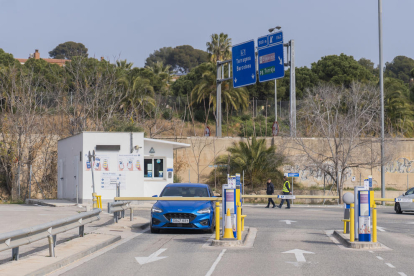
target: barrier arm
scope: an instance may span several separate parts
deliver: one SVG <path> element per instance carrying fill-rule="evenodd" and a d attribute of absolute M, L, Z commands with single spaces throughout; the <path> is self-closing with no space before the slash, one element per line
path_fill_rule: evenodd
<path fill-rule="evenodd" d="M 171 201 L 175 200 L 180 201 L 222 201 L 222 197 L 115 197 L 114 200 L 117 201 Z"/>
<path fill-rule="evenodd" d="M 339 197 L 337 196 L 332 196 L 314 195 L 292 195 L 296 198 L 294 199 L 339 199 Z M 242 198 L 278 198 L 279 195 L 242 195 Z"/>

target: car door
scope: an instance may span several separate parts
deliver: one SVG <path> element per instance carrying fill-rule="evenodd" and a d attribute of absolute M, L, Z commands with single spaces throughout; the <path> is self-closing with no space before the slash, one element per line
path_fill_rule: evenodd
<path fill-rule="evenodd" d="M 406 196 L 412 200 L 414 199 L 414 188 L 412 188 L 411 190 L 410 188 L 411 194 L 409 194 Z M 414 202 L 409 202 L 408 205 L 408 210 L 414 211 Z"/>
<path fill-rule="evenodd" d="M 404 211 L 413 210 L 414 208 L 413 202 L 400 202 L 401 210 Z M 412 188 L 408 190 L 403 196 L 404 199 L 414 199 L 414 188 Z"/>

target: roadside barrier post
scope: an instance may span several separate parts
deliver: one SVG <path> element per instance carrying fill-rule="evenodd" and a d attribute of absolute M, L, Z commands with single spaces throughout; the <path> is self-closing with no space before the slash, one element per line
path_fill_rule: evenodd
<path fill-rule="evenodd" d="M 237 202 L 237 240 L 241 240 L 242 239 L 241 222 L 241 203 L 239 202 Z"/>
<path fill-rule="evenodd" d="M 220 211 L 219 202 L 216 202 L 215 205 L 215 240 L 220 240 Z"/>
<path fill-rule="evenodd" d="M 350 242 L 354 242 L 355 238 L 355 234 L 354 221 L 354 203 L 351 203 L 350 206 Z"/>
<path fill-rule="evenodd" d="M 373 234 L 372 238 L 372 242 L 377 242 L 377 212 L 376 205 L 374 202 L 373 207 L 372 215 L 373 217 L 373 221 L 372 226 L 373 224 L 372 234 Z"/>
<path fill-rule="evenodd" d="M 54 241 L 52 235 L 50 235 L 48 236 L 49 248 L 49 253 L 50 257 L 55 257 L 54 245 Z"/>

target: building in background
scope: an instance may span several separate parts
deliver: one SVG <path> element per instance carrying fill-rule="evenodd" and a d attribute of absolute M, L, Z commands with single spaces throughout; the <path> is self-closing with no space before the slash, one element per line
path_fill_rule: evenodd
<path fill-rule="evenodd" d="M 66 62 L 70 62 L 72 60 L 62 59 L 57 59 L 45 58 L 41 58 L 50 64 L 56 64 L 62 67 L 64 67 Z M 34 51 L 36 52 L 29 55 L 29 58 L 25 59 L 19 58 L 15 59 L 18 60 L 23 66 L 28 59 L 32 58 L 36 59 L 40 59 L 40 54 L 38 49 L 37 49 Z"/>

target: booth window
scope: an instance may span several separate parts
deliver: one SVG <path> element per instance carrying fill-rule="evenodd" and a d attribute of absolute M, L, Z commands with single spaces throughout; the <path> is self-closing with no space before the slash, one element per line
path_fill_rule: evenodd
<path fill-rule="evenodd" d="M 164 176 L 164 159 L 158 158 L 146 158 L 148 159 L 144 159 L 144 177 L 147 178 L 163 178 Z"/>

